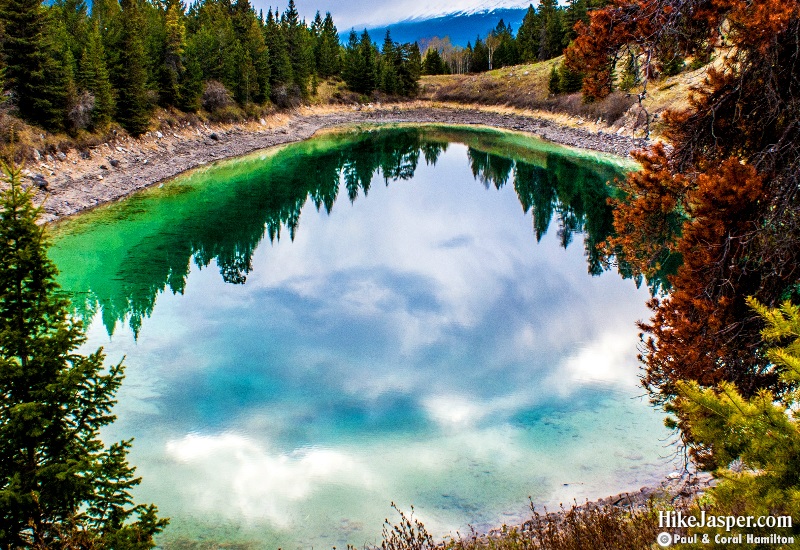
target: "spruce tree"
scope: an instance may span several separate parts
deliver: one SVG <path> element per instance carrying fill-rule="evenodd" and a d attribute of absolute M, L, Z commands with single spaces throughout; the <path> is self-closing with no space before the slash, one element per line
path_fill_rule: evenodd
<path fill-rule="evenodd" d="M 137 136 L 147 131 L 152 113 L 152 105 L 149 97 L 147 84 L 148 78 L 146 51 L 144 41 L 144 23 L 139 4 L 139 0 L 122 0 L 122 33 L 120 59 L 121 59 L 118 110 L 118 119 L 130 134 Z"/>
<path fill-rule="evenodd" d="M 323 23 L 321 14 L 319 10 L 317 10 L 310 28 L 310 34 L 312 39 L 313 63 L 313 71 L 315 74 L 319 74 L 319 62 L 321 54 Z"/>
<path fill-rule="evenodd" d="M 327 12 L 323 22 L 321 31 L 317 62 L 317 67 L 319 75 L 324 78 L 330 77 L 339 74 L 340 70 L 340 51 L 339 36 L 330 12 Z"/>
<path fill-rule="evenodd" d="M 422 58 L 418 43 L 414 42 L 408 45 L 408 60 L 407 60 L 409 75 L 413 80 L 415 89 L 417 87 L 422 71 Z"/>
<path fill-rule="evenodd" d="M 363 72 L 363 60 L 360 55 L 358 44 L 358 36 L 353 28 L 348 35 L 348 41 L 345 50 L 342 69 L 342 77 L 349 89 L 356 91 L 360 74 Z"/>
<path fill-rule="evenodd" d="M 541 19 L 532 5 L 530 5 L 524 17 L 517 35 L 518 48 L 523 62 L 533 62 L 538 60 L 539 52 L 539 43 L 541 31 Z"/>
<path fill-rule="evenodd" d="M 287 52 L 291 63 L 293 82 L 298 86 L 303 97 L 308 96 L 308 86 L 313 67 L 313 53 L 311 39 L 309 32 L 305 25 L 300 19 L 295 5 L 294 0 L 289 0 L 288 6 L 282 17 L 282 26 L 285 32 Z"/>
<path fill-rule="evenodd" d="M 48 129 L 56 131 L 67 129 L 75 129 L 69 124 L 67 113 L 75 103 L 77 92 L 75 84 L 76 62 L 66 38 L 67 34 L 62 21 L 56 18 L 48 19 L 47 31 L 48 35 L 43 44 L 42 73 L 47 76 L 37 87 L 33 101 L 33 105 L 36 110 L 35 117 L 31 119 Z"/>
<path fill-rule="evenodd" d="M 184 76 L 185 69 L 184 64 L 184 55 L 186 46 L 185 29 L 183 18 L 183 4 L 178 0 L 168 0 L 164 17 L 164 41 L 162 74 L 160 90 L 160 100 L 163 105 L 170 106 L 178 105 L 180 102 L 181 82 Z"/>
<path fill-rule="evenodd" d="M 228 90 L 234 90 L 238 85 L 239 76 L 238 72 L 241 55 L 241 48 L 229 10 L 219 2 L 204 2 L 199 9 L 199 28 L 193 38 L 203 73 L 204 80 L 215 80 L 223 83 Z"/>
<path fill-rule="evenodd" d="M 489 70 L 489 53 L 488 49 L 482 40 L 478 37 L 475 43 L 470 64 L 470 72 L 483 72 Z"/>
<path fill-rule="evenodd" d="M 273 93 L 279 86 L 288 84 L 293 80 L 293 74 L 291 62 L 289 57 L 283 30 L 277 20 L 277 13 L 274 17 L 271 8 L 268 12 L 266 24 L 264 28 L 264 38 L 269 54 L 269 62 L 270 70 L 269 81 L 271 88 Z"/>
<path fill-rule="evenodd" d="M 81 323 L 70 318 L 68 302 L 59 294 L 55 267 L 46 256 L 47 239 L 44 228 L 35 223 L 40 210 L 31 204 L 32 190 L 21 189 L 19 169 L 5 169 L 7 180 L 0 195 L 0 389 L 4 398 L 0 402 L 0 548 L 113 548 L 117 550 L 142 550 L 153 547 L 152 539 L 167 523 L 157 518 L 155 506 L 134 506 L 128 490 L 139 483 L 125 457 L 131 441 L 125 441 L 106 447 L 100 438 L 100 429 L 114 421 L 111 409 L 123 376 L 122 363 L 104 368 L 102 349 L 85 357 L 75 351 L 86 340 Z M 135 513 L 139 520 L 128 523 Z"/>
<path fill-rule="evenodd" d="M 358 48 L 359 56 L 362 61 L 362 70 L 358 80 L 358 89 L 356 90 L 365 95 L 373 92 L 376 88 L 377 72 L 376 48 L 373 44 L 369 34 L 365 28 L 360 38 Z"/>
<path fill-rule="evenodd" d="M 446 73 L 446 66 L 439 52 L 436 48 L 429 48 L 426 53 L 422 65 L 422 74 L 429 75 L 440 75 Z"/>
<path fill-rule="evenodd" d="M 587 0 L 569 0 L 563 15 L 562 26 L 563 33 L 562 46 L 566 47 L 576 38 L 577 34 L 574 28 L 577 22 L 581 21 L 585 23 L 589 21 Z"/>
<path fill-rule="evenodd" d="M 270 73 L 269 54 L 260 25 L 252 11 L 248 16 L 247 26 L 241 39 L 243 45 L 244 55 L 248 57 L 252 67 L 251 77 L 253 81 L 250 92 L 249 100 L 258 103 L 263 103 L 268 99 L 270 91 L 269 86 Z M 249 66 L 242 70 L 249 71 Z"/>
<path fill-rule="evenodd" d="M 98 22 L 95 20 L 87 36 L 87 41 L 81 55 L 77 80 L 79 88 L 90 92 L 94 99 L 94 105 L 92 113 L 92 125 L 96 128 L 102 128 L 108 125 L 112 118 L 115 106 L 112 87 L 110 82 L 105 60 L 104 50 Z"/>
<path fill-rule="evenodd" d="M 57 17 L 60 21 L 65 31 L 63 38 L 70 49 L 74 58 L 79 59 L 84 45 L 87 39 L 90 28 L 87 6 L 85 0 L 57 0 L 53 3 L 52 12 L 52 16 Z"/>
<path fill-rule="evenodd" d="M 43 124 L 48 122 L 49 113 L 53 107 L 50 98 L 41 96 L 42 88 L 46 81 L 45 68 L 47 62 L 46 27 L 46 13 L 41 0 L 7 0 L 2 7 L 2 18 L 5 29 L 3 52 L 7 63 L 6 78 L 21 117 L 35 123 Z"/>
<path fill-rule="evenodd" d="M 541 0 L 538 11 L 541 22 L 539 38 L 539 48 L 538 57 L 540 61 L 546 60 L 561 55 L 562 51 L 562 44 L 564 33 L 562 19 L 562 13 L 558 6 L 557 0 Z"/>
<path fill-rule="evenodd" d="M 574 93 L 581 90 L 583 82 L 583 73 L 581 72 L 572 70 L 567 64 L 563 63 L 559 67 L 558 72 L 560 83 L 560 91 L 563 93 Z"/>
<path fill-rule="evenodd" d="M 200 107 L 200 98 L 203 88 L 203 75 L 196 44 L 192 41 L 187 42 L 185 70 L 183 78 L 180 85 L 180 91 L 179 95 L 180 101 L 178 107 L 183 110 L 189 112 L 196 112 Z"/>
<path fill-rule="evenodd" d="M 392 41 L 389 29 L 387 29 L 382 49 L 379 82 L 379 86 L 382 91 L 388 94 L 397 94 L 399 86 L 398 65 L 398 54 L 396 44 Z"/>

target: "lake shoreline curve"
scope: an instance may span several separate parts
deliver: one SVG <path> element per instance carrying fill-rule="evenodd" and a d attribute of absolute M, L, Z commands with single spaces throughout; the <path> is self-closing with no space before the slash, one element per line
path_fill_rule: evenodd
<path fill-rule="evenodd" d="M 178 128 L 148 132 L 138 139 L 124 136 L 82 152 L 72 151 L 57 158 L 47 155 L 38 162 L 24 167 L 26 178 L 38 187 L 34 202 L 43 206 L 42 223 L 53 222 L 120 199 L 145 188 L 158 184 L 197 167 L 276 146 L 305 140 L 322 130 L 358 124 L 431 124 L 481 126 L 528 133 L 545 140 L 563 145 L 626 157 L 634 150 L 646 147 L 651 143 L 643 139 L 569 126 L 535 115 L 501 112 L 495 110 L 412 104 L 378 106 L 325 108 L 303 108 L 290 113 L 279 113 L 266 119 L 236 124 L 184 124 Z"/>

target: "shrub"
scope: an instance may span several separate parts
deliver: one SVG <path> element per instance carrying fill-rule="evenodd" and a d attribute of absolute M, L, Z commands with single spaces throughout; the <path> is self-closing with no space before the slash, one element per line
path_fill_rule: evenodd
<path fill-rule="evenodd" d="M 221 82 L 212 80 L 206 82 L 202 95 L 201 102 L 204 109 L 211 113 L 230 106 L 234 103 L 231 94 Z"/>

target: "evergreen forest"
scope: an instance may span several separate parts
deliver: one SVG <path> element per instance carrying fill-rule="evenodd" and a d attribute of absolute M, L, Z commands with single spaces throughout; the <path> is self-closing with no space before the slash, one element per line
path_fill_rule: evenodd
<path fill-rule="evenodd" d="M 576 35 L 575 23 L 588 21 L 590 11 L 605 2 L 598 0 L 571 0 L 565 7 L 552 0 L 530 6 L 517 33 L 501 20 L 486 36 L 462 47 L 453 47 L 446 38 L 402 44 L 393 41 L 388 28 L 379 46 L 367 30 L 340 35 L 331 13 L 317 13 L 311 22 L 302 19 L 293 0 L 284 9 L 256 10 L 249 0 L 199 0 L 188 5 L 181 0 L 58 0 L 50 4 L 35 0 L 5 0 L 0 4 L 2 89 L 4 108 L 27 122 L 54 133 L 103 132 L 114 121 L 135 137 L 146 132 L 156 107 L 190 113 L 203 110 L 221 121 L 256 115 L 266 105 L 290 109 L 310 100 L 324 80 L 342 80 L 348 89 L 366 98 L 377 92 L 389 97 L 414 97 L 417 93 L 420 76 L 485 71 L 505 66 L 550 59 L 559 56 Z M 574 77 L 563 91 L 575 91 L 581 84 Z"/>

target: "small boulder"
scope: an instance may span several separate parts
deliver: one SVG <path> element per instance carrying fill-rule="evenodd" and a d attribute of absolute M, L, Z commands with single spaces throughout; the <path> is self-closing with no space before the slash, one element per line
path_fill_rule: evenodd
<path fill-rule="evenodd" d="M 120 162 L 119 161 L 119 160 L 112 158 L 110 158 L 108 159 L 111 166 L 115 168 L 119 167 Z"/>
<path fill-rule="evenodd" d="M 56 156 L 59 161 L 65 161 L 67 157 L 65 156 L 67 155 L 60 151 L 56 154 Z"/>
<path fill-rule="evenodd" d="M 162 132 L 158 131 L 157 130 L 155 134 L 158 139 L 162 139 L 163 137 L 163 136 Z"/>
<path fill-rule="evenodd" d="M 87 160 L 91 158 L 91 154 L 88 150 L 86 151 L 81 151 L 80 154 L 80 158 L 84 160 Z"/>
<path fill-rule="evenodd" d="M 40 174 L 35 174 L 32 178 L 33 184 L 37 187 L 42 190 L 48 190 L 48 183 L 44 175 Z"/>
<path fill-rule="evenodd" d="M 219 141 L 220 138 L 219 137 L 217 133 L 211 132 L 213 133 L 209 134 L 209 138 L 215 141 Z"/>
<path fill-rule="evenodd" d="M 106 170 L 106 171 L 110 169 L 105 165 L 100 165 L 99 169 L 100 168 L 102 170 Z"/>

